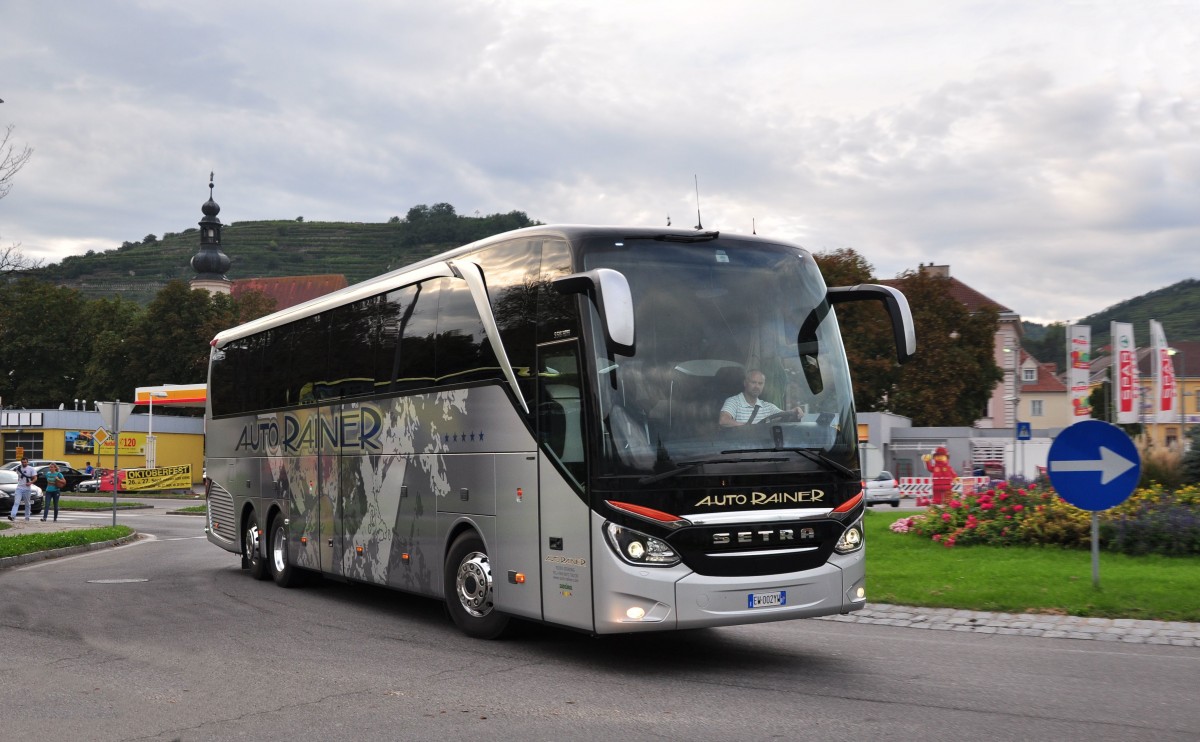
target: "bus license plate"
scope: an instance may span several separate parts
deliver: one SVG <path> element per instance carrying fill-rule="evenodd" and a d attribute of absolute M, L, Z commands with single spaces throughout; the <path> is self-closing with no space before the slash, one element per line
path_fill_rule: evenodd
<path fill-rule="evenodd" d="M 776 607 L 786 605 L 786 591 L 775 591 L 777 592 L 754 593 L 748 594 L 748 608 Z"/>

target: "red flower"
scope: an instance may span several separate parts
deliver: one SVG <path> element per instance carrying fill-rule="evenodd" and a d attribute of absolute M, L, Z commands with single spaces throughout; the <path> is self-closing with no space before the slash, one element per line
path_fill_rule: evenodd
<path fill-rule="evenodd" d="M 944 522 L 948 522 L 952 519 L 951 515 L 947 513 L 943 513 L 942 518 Z"/>
<path fill-rule="evenodd" d="M 1021 504 L 1017 504 L 1013 506 L 1013 511 L 1015 512 L 1019 512 L 1023 510 L 1025 507 Z"/>

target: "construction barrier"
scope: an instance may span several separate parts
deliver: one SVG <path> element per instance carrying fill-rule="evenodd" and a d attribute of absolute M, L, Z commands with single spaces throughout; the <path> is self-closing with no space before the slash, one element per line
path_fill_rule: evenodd
<path fill-rule="evenodd" d="M 956 478 L 952 487 L 952 491 L 965 495 L 970 494 L 974 494 L 990 485 L 990 478 L 986 476 L 972 476 L 970 477 L 960 477 Z"/>
<path fill-rule="evenodd" d="M 899 489 L 903 497 L 925 497 L 932 496 L 932 486 L 933 481 L 932 477 L 902 477 L 899 481 Z"/>
<path fill-rule="evenodd" d="M 933 477 L 902 477 L 899 481 L 899 487 L 902 497 L 929 498 L 933 496 Z M 962 495 L 971 495 L 989 486 L 991 479 L 985 476 L 955 477 L 952 486 L 952 492 Z"/>

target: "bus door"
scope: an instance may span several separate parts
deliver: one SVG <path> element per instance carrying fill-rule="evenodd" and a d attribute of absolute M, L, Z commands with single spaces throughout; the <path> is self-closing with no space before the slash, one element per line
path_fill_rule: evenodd
<path fill-rule="evenodd" d="M 583 389 L 578 342 L 571 340 L 538 346 L 537 362 L 537 419 L 540 510 L 542 588 L 545 620 L 588 630 L 593 629 L 590 526 L 590 511 L 583 493 L 586 476 Z"/>

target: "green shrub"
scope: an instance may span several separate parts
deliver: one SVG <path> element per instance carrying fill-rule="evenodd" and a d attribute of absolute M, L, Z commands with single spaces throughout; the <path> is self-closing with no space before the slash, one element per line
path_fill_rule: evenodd
<path fill-rule="evenodd" d="M 959 545 L 1035 545 L 1085 549 L 1091 546 L 1091 512 L 1079 509 L 1062 500 L 1050 486 L 1040 484 L 1023 487 L 1002 484 L 978 494 L 955 497 L 943 505 L 933 505 L 923 514 L 901 519 L 892 525 L 892 530 L 928 538 L 949 548 Z M 1136 491 L 1124 504 L 1100 513 L 1100 545 L 1102 549 L 1134 555 L 1157 554 L 1168 556 L 1200 555 L 1200 487 L 1190 486 L 1171 491 L 1159 483 Z"/>

